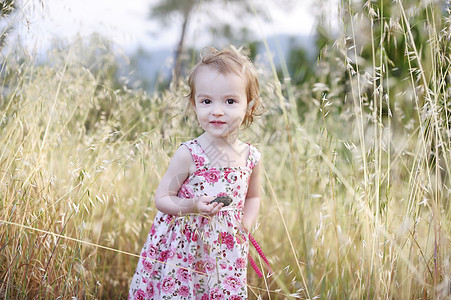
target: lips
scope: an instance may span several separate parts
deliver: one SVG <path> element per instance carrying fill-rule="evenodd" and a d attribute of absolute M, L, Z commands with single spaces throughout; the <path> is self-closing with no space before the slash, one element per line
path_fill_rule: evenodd
<path fill-rule="evenodd" d="M 226 124 L 226 122 L 220 121 L 210 121 L 210 124 L 215 125 L 221 125 Z"/>

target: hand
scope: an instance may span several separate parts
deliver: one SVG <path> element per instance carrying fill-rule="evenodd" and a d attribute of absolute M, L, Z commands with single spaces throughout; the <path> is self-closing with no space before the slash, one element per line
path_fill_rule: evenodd
<path fill-rule="evenodd" d="M 252 226 L 251 224 L 247 224 L 246 220 L 242 220 L 241 225 L 243 231 L 247 234 L 249 233 Z"/>
<path fill-rule="evenodd" d="M 212 216 L 218 213 L 223 206 L 223 203 L 221 203 L 215 202 L 210 204 L 210 202 L 214 199 L 216 199 L 213 197 L 202 196 L 197 199 L 196 204 L 196 208 L 198 213 L 206 215 Z"/>

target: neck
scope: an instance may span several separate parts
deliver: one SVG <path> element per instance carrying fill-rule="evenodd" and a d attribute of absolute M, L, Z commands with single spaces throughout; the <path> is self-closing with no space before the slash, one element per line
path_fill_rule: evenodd
<path fill-rule="evenodd" d="M 238 133 L 237 133 L 223 137 L 217 138 L 219 137 L 213 137 L 206 132 L 201 136 L 204 136 L 205 140 L 210 143 L 215 143 L 217 146 L 222 147 L 232 147 L 237 145 L 238 143 Z"/>

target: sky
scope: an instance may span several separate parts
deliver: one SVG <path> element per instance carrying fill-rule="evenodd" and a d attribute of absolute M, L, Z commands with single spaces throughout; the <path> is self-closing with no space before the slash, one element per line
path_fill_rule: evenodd
<path fill-rule="evenodd" d="M 96 32 L 110 39 L 117 45 L 127 52 L 133 52 L 139 47 L 150 50 L 175 47 L 179 36 L 181 20 L 174 17 L 163 29 L 160 22 L 149 18 L 150 8 L 157 0 L 42 0 L 21 0 L 25 3 L 15 19 L 18 29 L 17 33 L 23 45 L 32 50 L 40 51 L 48 49 L 55 38 L 69 42 L 75 38 L 88 36 Z M 311 0 L 298 1 L 294 0 L 253 0 L 254 5 L 266 11 L 267 17 L 266 22 L 259 16 L 252 15 L 243 20 L 234 20 L 234 22 L 243 22 L 261 38 L 277 34 L 304 35 L 312 35 L 315 23 L 315 13 L 318 9 L 317 1 Z M 197 45 L 208 42 L 205 33 L 205 14 L 195 14 L 188 32 L 188 43 Z M 232 19 L 235 17 L 222 8 L 207 13 L 214 14 L 216 18 Z M 336 15 L 337 0 L 322 0 L 323 4 L 329 2 L 330 12 L 332 16 Z M 288 8 L 284 10 L 278 7 L 288 4 Z"/>

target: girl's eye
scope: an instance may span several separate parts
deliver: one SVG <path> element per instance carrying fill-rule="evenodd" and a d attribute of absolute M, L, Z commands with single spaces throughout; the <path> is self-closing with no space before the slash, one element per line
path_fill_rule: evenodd
<path fill-rule="evenodd" d="M 206 100 L 202 100 L 201 103 L 208 104 L 212 103 L 211 102 L 211 100 L 209 99 L 204 99 Z"/>
<path fill-rule="evenodd" d="M 227 101 L 227 104 L 234 104 L 236 101 L 233 99 L 227 99 L 226 103 Z"/>

